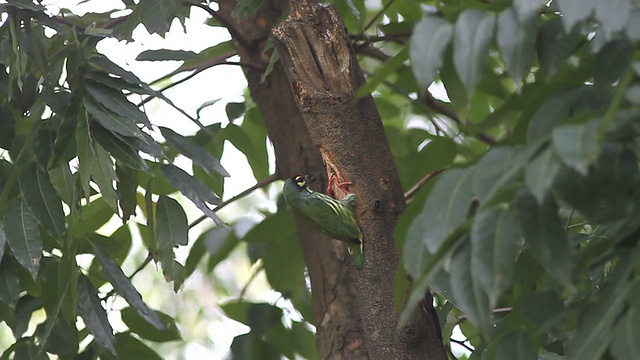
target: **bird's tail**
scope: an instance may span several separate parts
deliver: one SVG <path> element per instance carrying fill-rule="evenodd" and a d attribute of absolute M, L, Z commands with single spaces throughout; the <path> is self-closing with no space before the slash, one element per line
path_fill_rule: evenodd
<path fill-rule="evenodd" d="M 352 257 L 354 264 L 358 270 L 359 270 L 363 269 L 364 265 L 364 259 L 362 247 L 362 243 L 356 244 L 358 243 L 348 243 L 347 246 L 348 250 Z"/>

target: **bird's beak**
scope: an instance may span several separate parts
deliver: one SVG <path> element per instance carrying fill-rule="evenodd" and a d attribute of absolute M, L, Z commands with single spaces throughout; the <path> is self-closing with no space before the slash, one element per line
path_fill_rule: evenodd
<path fill-rule="evenodd" d="M 306 184 L 310 184 L 316 181 L 317 180 L 315 176 L 311 175 L 304 175 L 304 177 Z"/>

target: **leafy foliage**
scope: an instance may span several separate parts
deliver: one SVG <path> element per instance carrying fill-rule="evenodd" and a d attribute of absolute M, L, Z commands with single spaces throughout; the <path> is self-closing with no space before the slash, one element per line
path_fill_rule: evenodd
<path fill-rule="evenodd" d="M 441 319 L 445 345 L 466 344 L 469 358 L 629 359 L 639 352 L 633 340 L 640 337 L 640 245 L 640 177 L 638 173 L 640 100 L 640 6 L 632 0 L 476 1 L 387 1 L 377 10 L 362 0 L 334 1 L 348 28 L 369 81 L 358 94 L 374 94 L 405 190 L 426 178 L 426 185 L 413 194 L 395 232 L 403 270 L 415 280 L 404 317 L 432 287 Z M 279 201 L 276 212 L 264 211 L 261 223 L 248 225 L 242 218 L 220 217 L 228 171 L 221 164 L 227 143 L 244 153 L 255 179 L 269 178 L 268 136 L 258 109 L 250 99 L 226 104 L 227 122 L 203 126 L 200 113 L 219 100 L 208 101 L 197 109 L 180 110 L 168 97 L 95 49 L 105 37 L 131 41 L 136 26 L 164 37 L 174 20 L 183 27 L 193 5 L 211 10 L 207 2 L 167 0 L 124 1 L 129 12 L 87 13 L 79 17 L 65 8 L 54 14 L 37 2 L 14 0 L 0 6 L 0 167 L 0 318 L 10 329 L 16 341 L 2 356 L 39 359 L 54 354 L 62 358 L 162 358 L 148 344 L 174 342 L 184 338 L 174 318 L 146 304 L 129 276 L 122 269 L 124 260 L 135 261 L 140 271 L 150 262 L 159 263 L 163 276 L 178 292 L 185 280 L 199 271 L 215 279 L 218 266 L 245 249 L 254 272 L 264 272 L 267 283 L 294 307 L 297 317 L 286 306 L 244 299 L 244 289 L 219 289 L 235 299 L 220 306 L 226 315 L 251 329 L 233 340 L 230 351 L 238 359 L 317 357 L 312 329 L 314 318 L 301 250 L 291 212 Z M 179 67 L 159 80 L 176 85 L 174 74 L 193 76 L 236 55 L 231 41 L 223 41 L 200 52 L 162 49 L 142 51 L 138 61 L 181 61 Z M 143 105 L 154 99 L 165 102 L 200 127 L 195 135 L 180 134 L 179 128 L 159 127 Z M 176 197 L 179 192 L 213 222 L 192 240 L 198 220 L 189 222 L 189 202 Z M 241 0 L 233 12 L 236 21 L 249 18 L 265 1 Z M 100 229 L 116 215 L 121 223 L 108 237 Z M 141 242 L 149 256 L 142 262 L 136 259 L 131 247 Z M 117 294 L 130 306 L 116 309 L 107 306 Z M 123 324 L 118 329 L 108 319 L 118 310 Z M 186 261 L 178 257 L 176 248 L 191 246 Z M 396 296 L 402 304 L 406 288 L 397 283 Z M 463 341 L 450 334 L 456 326 L 467 337 Z M 181 168 L 178 160 L 187 158 L 192 168 Z"/>

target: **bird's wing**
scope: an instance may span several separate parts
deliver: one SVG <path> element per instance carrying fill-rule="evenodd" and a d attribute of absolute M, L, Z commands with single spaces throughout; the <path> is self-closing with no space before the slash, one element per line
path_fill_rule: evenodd
<path fill-rule="evenodd" d="M 334 199 L 320 193 L 314 193 L 304 197 L 300 204 L 299 212 L 313 222 L 318 228 L 322 230 L 330 236 L 340 240 L 360 243 L 362 239 L 361 232 L 353 214 L 352 210 Z"/>

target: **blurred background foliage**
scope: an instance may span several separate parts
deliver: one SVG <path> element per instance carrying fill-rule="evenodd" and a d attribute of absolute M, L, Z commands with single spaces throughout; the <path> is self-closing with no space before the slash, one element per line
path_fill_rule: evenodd
<path fill-rule="evenodd" d="M 267 133 L 258 110 L 249 97 L 224 104 L 212 99 L 192 108 L 179 107 L 169 90 L 176 87 L 189 92 L 189 81 L 218 65 L 240 66 L 229 37 L 198 52 L 184 49 L 144 49 L 135 60 L 147 63 L 174 61 L 175 69 L 147 82 L 97 49 L 103 40 L 135 42 L 134 31 L 167 36 L 171 31 L 186 31 L 185 22 L 197 13 L 206 15 L 205 27 L 222 27 L 214 15 L 218 4 L 207 1 L 149 0 L 114 2 L 112 10 L 83 13 L 26 0 L 14 0 L 0 6 L 0 257 L 0 306 L 2 358 L 184 358 L 205 354 L 221 357 L 229 350 L 236 359 L 316 358 L 311 297 L 292 213 L 280 200 Z M 359 92 L 374 95 L 410 206 L 396 228 L 396 242 L 403 261 L 397 277 L 408 274 L 415 280 L 404 314 L 417 305 L 429 285 L 434 290 L 445 343 L 452 358 L 519 359 L 628 359 L 638 357 L 635 339 L 640 338 L 640 203 L 638 165 L 640 118 L 640 4 L 635 0 L 519 0 L 385 1 L 335 0 L 369 82 Z M 238 19 L 249 17 L 264 1 L 240 0 L 233 14 Z M 161 123 L 162 113 L 148 110 L 161 103 L 179 119 Z M 232 184 L 254 177 L 256 185 L 229 195 Z M 230 166 L 246 159 L 250 169 L 238 180 Z M 210 106 L 225 112 L 226 119 L 213 121 L 205 115 Z M 406 290 L 398 281 L 398 304 L 402 304 Z M 222 337 L 236 336 L 230 344 L 215 343 Z M 260 194 L 242 199 L 257 188 Z"/>

